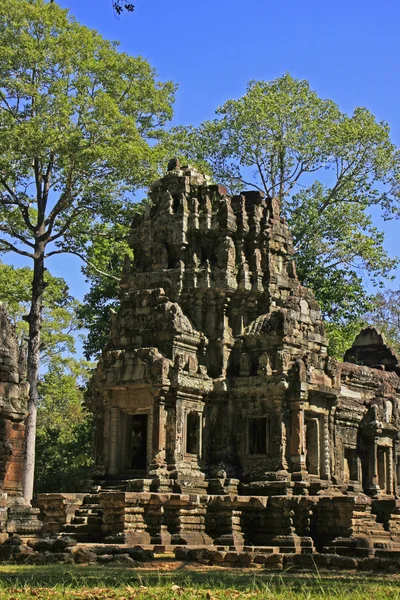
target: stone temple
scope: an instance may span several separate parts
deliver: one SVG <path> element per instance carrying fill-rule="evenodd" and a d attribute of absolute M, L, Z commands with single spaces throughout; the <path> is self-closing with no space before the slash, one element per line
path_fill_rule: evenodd
<path fill-rule="evenodd" d="M 17 531 L 23 535 L 37 535 L 43 525 L 38 520 L 38 509 L 33 509 L 22 500 L 22 480 L 24 453 L 25 429 L 25 418 L 27 414 L 29 387 L 27 381 L 25 351 L 20 347 L 17 336 L 5 310 L 4 306 L 0 302 L 0 544 L 8 535 Z"/>
<path fill-rule="evenodd" d="M 224 187 L 212 184 L 208 177 L 172 159 L 166 175 L 152 185 L 144 212 L 134 214 L 130 238 L 134 259 L 125 262 L 119 309 L 114 315 L 109 339 L 90 384 L 87 402 L 95 417 L 95 469 L 90 493 L 39 494 L 36 501 L 42 524 L 41 536 L 72 536 L 81 543 L 106 545 L 97 552 L 110 554 L 110 544 L 170 548 L 177 553 L 201 548 L 201 560 L 245 566 L 253 562 L 294 566 L 290 561 L 312 559 L 312 564 L 355 568 L 356 560 L 379 560 L 359 568 L 380 568 L 382 558 L 400 561 L 400 360 L 375 328 L 366 328 L 358 335 L 341 363 L 329 357 L 321 312 L 312 292 L 301 285 L 296 274 L 292 240 L 278 201 L 253 190 L 231 197 Z M 23 436 L 22 420 L 26 404 L 4 399 L 1 456 L 4 489 L 18 486 L 19 453 L 10 456 L 8 445 L 13 437 Z M 19 531 L 18 527 L 7 529 L 0 522 L 0 531 Z"/>
<path fill-rule="evenodd" d="M 296 273 L 292 240 L 285 219 L 280 216 L 279 202 L 253 190 L 230 197 L 224 187 L 211 184 L 207 176 L 171 160 L 167 175 L 152 185 L 145 211 L 133 217 L 130 241 L 135 256 L 131 265 L 128 260 L 121 284 L 121 303 L 119 313 L 114 315 L 110 339 L 92 380 L 90 406 L 96 417 L 96 475 L 99 482 L 134 491 L 252 495 L 259 496 L 362 492 L 374 497 L 394 497 L 399 490 L 399 423 L 400 361 L 376 329 L 368 328 L 361 332 L 341 363 L 329 357 L 321 313 L 312 291 L 300 285 Z"/>

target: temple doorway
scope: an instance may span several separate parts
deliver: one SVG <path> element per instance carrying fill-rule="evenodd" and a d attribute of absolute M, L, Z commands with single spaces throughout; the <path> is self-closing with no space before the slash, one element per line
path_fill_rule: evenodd
<path fill-rule="evenodd" d="M 345 482 L 352 481 L 358 481 L 359 477 L 358 470 L 358 465 L 357 450 L 354 448 L 345 447 L 344 450 L 344 458 L 343 479 Z"/>
<path fill-rule="evenodd" d="M 137 414 L 135 415 L 130 415 L 129 419 L 130 439 L 130 463 L 129 468 L 133 470 L 146 470 L 147 466 L 147 450 L 148 414 Z"/>

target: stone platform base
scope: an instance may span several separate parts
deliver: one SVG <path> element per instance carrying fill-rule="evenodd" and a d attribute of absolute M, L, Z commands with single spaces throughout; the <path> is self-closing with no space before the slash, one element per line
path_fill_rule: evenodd
<path fill-rule="evenodd" d="M 139 546 L 103 544 L 79 544 L 71 538 L 60 536 L 32 542 L 27 545 L 17 536 L 11 536 L 6 542 L 0 545 L 0 562 L 15 564 L 47 565 L 60 563 L 67 564 L 77 564 L 98 563 L 104 565 L 163 570 L 163 564 L 168 571 L 181 567 L 182 562 L 230 568 L 247 568 L 271 571 L 300 571 L 304 570 L 318 572 L 326 570 L 372 571 L 382 573 L 398 573 L 400 569 L 400 550 L 373 550 L 370 556 L 339 555 L 330 553 L 283 553 L 276 547 L 245 547 L 240 551 L 228 547 L 212 546 L 203 547 L 179 546 Z"/>
<path fill-rule="evenodd" d="M 39 539 L 42 535 L 43 523 L 39 518 L 40 510 L 31 506 L 24 501 L 21 495 L 17 495 L 9 496 L 5 493 L 0 493 L 0 544 L 14 534 L 18 534 L 24 541 L 35 539 Z"/>
<path fill-rule="evenodd" d="M 101 491 L 94 494 L 39 494 L 37 504 L 43 524 L 43 535 L 67 535 L 83 543 L 100 543 L 136 545 L 222 547 L 241 551 L 245 548 L 273 547 L 285 554 L 311 554 L 319 552 L 368 557 L 374 549 L 396 551 L 400 546 L 400 500 L 372 500 L 364 494 L 324 496 L 242 496 L 237 494 L 211 495 L 135 492 Z"/>

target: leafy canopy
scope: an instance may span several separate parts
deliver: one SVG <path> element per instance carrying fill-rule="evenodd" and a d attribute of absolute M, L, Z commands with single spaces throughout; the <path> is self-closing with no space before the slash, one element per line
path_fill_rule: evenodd
<path fill-rule="evenodd" d="M 40 398 L 38 389 L 42 322 L 41 316 L 44 298 L 47 258 L 60 253 L 73 253 L 85 260 L 97 227 L 101 223 L 114 223 L 130 203 L 129 193 L 146 184 L 156 173 L 163 151 L 159 143 L 165 123 L 171 118 L 175 86 L 170 82 L 159 82 L 154 71 L 144 59 L 118 52 L 117 44 L 103 39 L 98 33 L 80 25 L 65 11 L 55 4 L 39 0 L 2 0 L 0 11 L 0 252 L 14 252 L 33 259 L 33 274 L 28 321 L 28 377 L 30 385 L 24 454 L 23 497 L 29 502 L 32 497 L 35 454 L 36 412 Z"/>
<path fill-rule="evenodd" d="M 86 281 L 89 285 L 89 289 L 77 311 L 81 326 L 86 329 L 87 333 L 83 342 L 84 353 L 87 359 L 98 356 L 108 341 L 111 327 L 111 318 L 112 312 L 118 311 L 119 281 L 122 275 L 125 257 L 133 258 L 133 253 L 127 242 L 128 233 L 133 211 L 130 210 L 120 214 L 120 222 L 116 225 L 101 224 L 96 228 L 97 234 L 93 239 L 87 254 L 89 261 L 82 268 Z"/>
<path fill-rule="evenodd" d="M 38 408 L 37 439 L 36 444 L 37 456 L 35 464 L 35 486 L 37 492 L 67 491 L 76 491 L 81 489 L 85 479 L 89 479 L 89 468 L 92 463 L 92 449 L 93 419 L 84 406 L 84 392 L 88 377 L 90 373 L 89 364 L 71 359 L 64 360 L 52 360 L 46 373 L 41 379 L 39 386 L 40 399 Z"/>
<path fill-rule="evenodd" d="M 365 316 L 366 322 L 375 326 L 385 335 L 387 341 L 400 356 L 400 290 L 386 290 L 378 293 L 374 296 L 370 311 Z"/>
<path fill-rule="evenodd" d="M 58 490 L 75 491 L 80 488 L 82 478 L 87 477 L 92 460 L 91 442 L 93 425 L 92 416 L 84 408 L 84 394 L 86 383 L 90 373 L 91 364 L 75 359 L 75 334 L 80 323 L 76 313 L 79 303 L 70 296 L 68 286 L 63 279 L 52 276 L 46 271 L 45 275 L 46 283 L 42 316 L 42 332 L 40 349 L 41 365 L 46 368 L 39 378 L 39 396 L 36 464 L 36 491 L 41 492 L 49 492 Z M 23 345 L 28 334 L 25 316 L 29 306 L 33 273 L 29 267 L 18 268 L 0 263 L 0 301 L 6 306 L 8 314 L 14 323 L 18 337 Z"/>
<path fill-rule="evenodd" d="M 197 127 L 179 127 L 174 130 L 174 143 L 181 153 L 210 171 L 218 181 L 224 182 L 233 193 L 250 186 L 279 198 L 293 234 L 299 275 L 303 283 L 313 288 L 325 315 L 335 328 L 346 327 L 369 309 L 370 299 L 365 287 L 368 281 L 381 286 L 397 262 L 396 258 L 390 258 L 384 248 L 384 234 L 373 224 L 370 208 L 377 207 L 385 219 L 399 216 L 400 150 L 391 142 L 388 124 L 379 121 L 365 108 L 356 108 L 351 116 L 342 112 L 333 101 L 320 98 L 306 81 L 293 79 L 288 73 L 274 81 L 251 81 L 243 98 L 228 101 L 216 111 L 217 117 Z"/>
<path fill-rule="evenodd" d="M 162 153 L 158 141 L 165 123 L 171 118 L 175 87 L 171 82 L 163 83 L 157 81 L 154 71 L 144 59 L 119 52 L 116 43 L 105 40 L 97 33 L 77 23 L 69 14 L 54 3 L 47 3 L 43 0 L 3 0 L 0 15 L 0 208 L 0 249 L 16 251 L 34 258 L 38 241 L 45 245 L 53 244 L 46 256 L 59 252 L 83 252 L 81 242 L 96 220 L 112 220 L 130 199 L 123 193 L 144 185 L 155 176 Z"/>
<path fill-rule="evenodd" d="M 40 349 L 41 355 L 41 365 L 46 366 L 55 358 L 65 354 L 73 354 L 75 350 L 75 336 L 80 324 L 77 314 L 79 302 L 70 295 L 68 286 L 64 279 L 52 276 L 47 270 L 45 274 L 46 287 L 44 293 L 44 304 L 42 312 L 42 332 Z M 0 301 L 6 306 L 8 314 L 16 329 L 17 335 L 23 345 L 28 335 L 28 325 L 24 318 L 29 310 L 33 273 L 29 267 L 18 268 L 0 262 Z"/>

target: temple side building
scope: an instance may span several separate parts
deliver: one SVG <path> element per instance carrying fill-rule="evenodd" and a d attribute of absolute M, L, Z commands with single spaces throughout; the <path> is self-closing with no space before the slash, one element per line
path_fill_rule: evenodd
<path fill-rule="evenodd" d="M 398 433 L 399 425 L 400 361 L 377 330 L 369 327 L 359 334 L 341 363 L 329 357 L 322 316 L 312 291 L 301 285 L 296 274 L 292 239 L 278 201 L 253 190 L 231 197 L 224 187 L 212 184 L 207 176 L 171 160 L 167 174 L 150 188 L 149 201 L 142 214 L 135 214 L 129 239 L 135 259 L 127 260 L 121 285 L 120 310 L 114 315 L 110 337 L 90 386 L 89 404 L 96 417 L 96 478 L 103 487 L 119 486 L 129 491 L 182 492 L 260 496 L 360 492 L 379 498 L 397 497 L 400 482 Z"/>
<path fill-rule="evenodd" d="M 4 307 L 0 303 L 0 491 L 10 497 L 19 497 L 22 493 L 22 477 L 25 431 L 25 418 L 27 414 L 27 408 L 29 388 L 26 377 L 26 368 L 25 353 L 20 347 L 12 325 L 8 318 Z"/>

